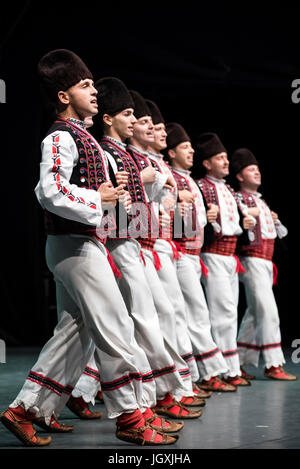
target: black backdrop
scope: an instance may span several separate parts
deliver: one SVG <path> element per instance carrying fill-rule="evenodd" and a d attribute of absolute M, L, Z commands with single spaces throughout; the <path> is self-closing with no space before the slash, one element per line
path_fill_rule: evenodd
<path fill-rule="evenodd" d="M 102 76 L 118 76 L 130 88 L 157 102 L 166 120 L 180 122 L 193 138 L 199 133 L 212 130 L 218 133 L 230 153 L 239 146 L 249 146 L 261 163 L 263 178 L 262 191 L 273 209 L 279 213 L 281 221 L 290 229 L 284 245 L 277 243 L 275 260 L 279 268 L 279 285 L 274 289 L 280 312 L 283 340 L 288 346 L 300 333 L 297 320 L 297 276 L 298 246 L 295 229 L 299 210 L 297 191 L 299 175 L 299 157 L 298 126 L 300 105 L 292 102 L 292 81 L 300 77 L 299 57 L 297 32 L 299 9 L 272 7 L 264 10 L 213 5 L 204 7 L 198 2 L 186 2 L 179 7 L 171 2 L 154 2 L 136 7 L 126 3 L 102 2 L 71 3 L 53 1 L 48 5 L 33 0 L 25 2 L 11 2 L 0 16 L 0 78 L 6 82 L 6 104 L 0 104 L 1 152 L 1 195 L 2 205 L 1 244 L 1 294 L 0 337 L 12 345 L 40 345 L 51 335 L 56 319 L 53 284 L 44 262 L 44 238 L 42 213 L 33 192 L 39 176 L 40 142 L 49 123 L 42 113 L 37 84 L 36 68 L 39 58 L 48 51 L 57 48 L 69 48 L 82 57 L 97 79 Z M 241 291 L 240 314 L 243 309 L 243 291 Z"/>

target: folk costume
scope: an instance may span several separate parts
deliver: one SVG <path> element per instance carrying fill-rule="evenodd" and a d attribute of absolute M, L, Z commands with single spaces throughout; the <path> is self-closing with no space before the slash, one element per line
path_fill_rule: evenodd
<path fill-rule="evenodd" d="M 178 194 L 176 182 L 169 166 L 164 159 L 164 155 L 154 153 L 150 150 L 148 153 L 151 163 L 154 164 L 155 169 L 173 180 L 174 184 L 172 191 L 168 189 L 163 189 L 161 194 L 160 205 L 160 228 L 159 235 L 152 247 L 159 257 L 159 269 L 157 269 L 157 274 L 170 301 L 174 310 L 176 322 L 176 331 L 175 329 L 177 348 L 178 352 L 187 365 L 182 369 L 181 374 L 185 373 L 188 380 L 190 374 L 193 384 L 199 380 L 199 372 L 196 363 L 187 327 L 185 309 L 185 302 L 178 280 L 176 270 L 176 260 L 181 256 L 173 239 L 174 215 L 174 207 L 167 211 L 163 207 L 163 202 L 166 196 L 172 194 L 176 203 Z M 150 100 L 145 100 L 150 110 L 153 124 L 165 123 L 164 119 L 156 103 Z M 169 222 L 164 224 L 162 222 L 162 217 L 167 215 Z"/>
<path fill-rule="evenodd" d="M 213 336 L 218 347 L 226 361 L 228 370 L 223 376 L 227 377 L 235 377 L 241 375 L 237 344 L 237 324 L 238 314 L 237 310 L 239 293 L 239 284 L 238 273 L 244 271 L 235 253 L 237 240 L 242 231 L 240 224 L 239 201 L 233 189 L 226 183 L 225 179 L 219 179 L 209 176 L 196 181 L 207 204 L 212 203 L 219 206 L 220 211 L 216 222 L 207 225 L 201 255 L 203 261 L 207 268 L 209 273 L 207 277 L 202 277 L 209 309 Z M 200 136 L 196 145 L 197 157 L 203 161 L 219 153 L 227 151 L 217 135 L 213 133 L 206 133 Z"/>
<path fill-rule="evenodd" d="M 42 143 L 42 159 L 40 169 L 40 180 L 35 190 L 39 202 L 45 211 L 47 237 L 46 252 L 47 264 L 54 276 L 57 292 L 57 310 L 60 318 L 52 337 L 43 348 L 37 361 L 31 370 L 20 392 L 1 419 L 4 424 L 10 428 L 29 445 L 46 444 L 32 435 L 21 433 L 14 417 L 12 422 L 9 409 L 17 411 L 21 407 L 38 417 L 44 417 L 48 425 L 53 416 L 57 418 L 96 346 L 95 358 L 101 371 L 101 384 L 108 418 L 118 417 L 119 426 L 124 418 L 133 422 L 144 421 L 140 411 L 152 406 L 156 401 L 154 378 L 144 351 L 138 345 L 135 339 L 133 322 L 129 316 L 108 261 L 104 240 L 115 223 L 114 216 L 110 214 L 104 219 L 100 194 L 97 190 L 101 183 L 109 180 L 108 163 L 104 154 L 97 142 L 86 130 L 83 123 L 77 120 L 57 118 Z M 42 58 L 39 64 L 39 73 L 50 102 L 55 103 L 58 90 L 66 90 L 83 79 L 93 77 L 80 58 L 70 51 L 59 50 L 51 52 Z M 117 433 L 122 437 L 122 432 L 119 428 Z"/>
<path fill-rule="evenodd" d="M 227 372 L 228 367 L 221 353 L 212 336 L 209 312 L 201 283 L 201 278 L 208 275 L 206 268 L 200 257 L 201 250 L 204 238 L 204 227 L 207 223 L 206 212 L 201 193 L 197 185 L 191 176 L 190 171 L 171 166 L 172 172 L 177 184 L 178 191 L 187 190 L 194 195 L 194 203 L 184 215 L 182 221 L 182 233 L 174 233 L 174 240 L 181 254 L 176 262 L 178 279 L 185 300 L 188 331 L 193 347 L 193 353 L 196 359 L 201 379 L 207 381 L 211 378 Z M 183 142 L 191 141 L 183 127 L 177 123 L 168 123 L 167 128 L 167 139 L 168 149 L 172 149 Z M 183 217 L 177 212 L 176 214 L 179 220 Z"/>
<path fill-rule="evenodd" d="M 153 284 L 149 285 L 148 279 L 145 273 L 144 259 L 141 252 L 140 238 L 151 238 L 155 232 L 155 226 L 157 222 L 153 216 L 146 192 L 140 176 L 140 169 L 136 161 L 129 152 L 126 144 L 104 135 L 100 143 L 107 156 L 114 173 L 118 171 L 127 171 L 129 175 L 127 189 L 131 197 L 132 207 L 128 213 L 118 213 L 116 234 L 108 238 L 107 247 L 121 273 L 118 284 L 130 314 L 134 322 L 136 339 L 147 355 L 156 384 L 156 392 L 157 400 L 162 399 L 170 392 L 178 401 L 187 392 L 175 363 L 176 353 L 162 332 L 153 295 Z M 139 117 L 137 106 L 128 90 L 120 80 L 112 77 L 107 77 L 97 81 L 96 86 L 99 93 L 99 102 L 102 114 L 107 113 L 111 115 L 127 108 L 135 108 L 136 117 Z"/>
<path fill-rule="evenodd" d="M 248 236 L 242 237 L 237 249 L 239 257 L 246 271 L 240 278 L 245 288 L 247 308 L 240 325 L 238 336 L 238 349 L 241 365 L 251 364 L 258 367 L 261 354 L 267 369 L 281 367 L 285 362 L 281 344 L 280 322 L 276 302 L 273 291 L 273 286 L 276 282 L 277 268 L 272 262 L 275 242 L 277 237 L 281 238 L 287 235 L 287 230 L 278 220 L 274 224 L 268 204 L 262 198 L 260 192 L 240 189 L 237 194 L 248 207 L 258 207 L 260 211 L 255 228 L 248 232 Z M 231 168 L 234 175 L 236 175 L 249 165 L 258 165 L 256 158 L 248 148 L 240 148 L 233 153 L 231 161 Z"/>

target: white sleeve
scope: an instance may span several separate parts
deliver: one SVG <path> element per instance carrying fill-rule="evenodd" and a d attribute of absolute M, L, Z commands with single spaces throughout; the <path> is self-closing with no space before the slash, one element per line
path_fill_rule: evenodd
<path fill-rule="evenodd" d="M 47 136 L 41 144 L 42 158 L 40 165 L 40 179 L 38 184 L 35 189 L 36 196 L 41 206 L 45 209 L 67 219 L 94 226 L 100 226 L 103 213 L 101 203 L 101 197 L 99 192 L 78 186 L 69 182 L 74 168 L 78 160 L 78 151 L 75 143 L 71 135 L 65 131 L 57 131 Z"/>
<path fill-rule="evenodd" d="M 148 183 L 144 184 L 145 189 L 150 201 L 154 201 L 161 202 L 162 198 L 164 198 L 165 194 L 164 193 L 163 188 L 166 182 L 168 176 L 157 171 L 156 174 L 156 178 L 154 182 L 152 183 Z"/>
<path fill-rule="evenodd" d="M 275 223 L 275 227 L 277 235 L 280 239 L 281 239 L 286 236 L 287 236 L 288 232 L 287 228 L 281 223 L 279 219 Z"/>

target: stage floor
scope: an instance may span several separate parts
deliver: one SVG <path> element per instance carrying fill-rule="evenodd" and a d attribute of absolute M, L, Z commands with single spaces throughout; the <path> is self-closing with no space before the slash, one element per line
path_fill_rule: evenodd
<path fill-rule="evenodd" d="M 206 400 L 207 404 L 200 419 L 186 421 L 178 440 L 174 445 L 160 448 L 179 451 L 186 449 L 300 449 L 300 379 L 295 382 L 277 382 L 263 377 L 263 365 L 258 368 L 246 367 L 249 372 L 256 375 L 257 379 L 252 381 L 252 386 L 237 389 L 237 393 L 214 393 L 211 398 Z M 136 448 L 134 445 L 115 439 L 115 422 L 107 419 L 104 405 L 98 403 L 93 409 L 103 411 L 104 415 L 100 420 L 88 421 L 78 419 L 69 409 L 65 408 L 59 421 L 76 426 L 74 432 L 69 434 L 51 434 L 52 440 L 50 445 L 41 450 L 45 451 L 55 449 L 106 449 L 113 452 Z M 6 363 L 0 365 L 0 411 L 2 412 L 15 397 L 23 383 L 31 367 L 35 362 L 40 350 L 35 348 L 8 348 L 6 355 Z M 0 449 L 6 449 L 15 450 L 24 448 L 20 442 L 0 423 Z M 285 367 L 287 371 L 296 374 L 300 378 L 300 364 L 293 363 L 291 357 L 294 349 L 285 350 L 286 363 Z M 45 434 L 44 430 L 38 430 L 39 435 Z"/>

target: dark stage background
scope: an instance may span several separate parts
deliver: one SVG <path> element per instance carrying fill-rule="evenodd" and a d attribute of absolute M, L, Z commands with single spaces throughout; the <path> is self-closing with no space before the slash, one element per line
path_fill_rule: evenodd
<path fill-rule="evenodd" d="M 185 2 L 179 7 L 173 2 L 152 2 L 142 7 L 133 7 L 131 3 L 97 2 L 76 3 L 27 1 L 7 3 L 5 13 L 0 13 L 0 78 L 6 82 L 6 104 L 0 104 L 1 132 L 1 195 L 2 205 L 1 244 L 1 295 L 0 336 L 9 345 L 42 345 L 50 336 L 56 321 L 54 286 L 44 262 L 44 237 L 42 211 L 37 202 L 33 191 L 39 176 L 40 142 L 49 123 L 42 113 L 37 83 L 36 66 L 41 56 L 50 50 L 58 48 L 69 48 L 83 58 L 97 79 L 102 76 L 116 76 L 122 79 L 130 89 L 136 89 L 146 97 L 157 102 L 166 120 L 180 122 L 193 137 L 204 131 L 215 131 L 220 135 L 230 154 L 238 146 L 248 146 L 260 160 L 263 177 L 262 192 L 274 211 L 278 212 L 281 220 L 290 230 L 284 244 L 277 243 L 275 258 L 279 271 L 278 285 L 275 289 L 281 319 L 283 343 L 289 345 L 293 339 L 299 337 L 297 297 L 297 278 L 298 246 L 295 230 L 299 209 L 297 190 L 299 178 L 299 149 L 298 134 L 300 105 L 292 102 L 292 81 L 300 77 L 298 31 L 299 12 L 298 8 L 272 7 L 265 10 L 248 8 L 220 7 L 216 3 L 204 8 L 201 2 Z M 240 314 L 244 308 L 242 290 Z"/>

